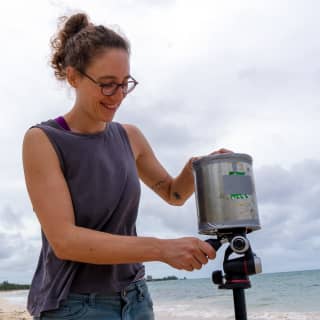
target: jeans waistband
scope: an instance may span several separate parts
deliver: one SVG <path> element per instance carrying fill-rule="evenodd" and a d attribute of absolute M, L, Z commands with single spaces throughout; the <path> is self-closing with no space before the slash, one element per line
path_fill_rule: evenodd
<path fill-rule="evenodd" d="M 124 297 L 130 292 L 136 290 L 140 292 L 147 287 L 146 282 L 144 279 L 133 282 L 119 292 L 109 293 L 105 294 L 97 293 L 74 293 L 70 292 L 67 298 L 68 299 L 85 301 L 90 300 L 90 301 L 95 300 L 101 300 L 117 298 Z"/>

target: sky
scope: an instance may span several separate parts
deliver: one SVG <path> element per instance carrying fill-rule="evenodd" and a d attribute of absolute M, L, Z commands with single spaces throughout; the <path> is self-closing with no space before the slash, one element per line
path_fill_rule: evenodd
<path fill-rule="evenodd" d="M 40 225 L 32 209 L 25 186 L 21 157 L 21 147 L 24 134 L 31 125 L 66 113 L 71 107 L 75 96 L 67 85 L 56 80 L 49 65 L 50 53 L 50 39 L 56 31 L 58 17 L 81 11 L 87 12 L 93 23 L 106 25 L 126 35 L 132 45 L 131 73 L 139 82 L 138 88 L 125 99 L 114 121 L 136 124 L 146 136 L 158 158 L 172 176 L 177 176 L 190 157 L 206 155 L 222 147 L 253 156 L 253 167 L 261 229 L 248 235 L 253 250 L 262 260 L 263 272 L 279 272 L 320 268 L 320 150 L 319 146 L 320 132 L 319 120 L 320 116 L 320 43 L 318 39 L 320 4 L 317 0 L 256 0 L 228 1 L 204 0 L 195 1 L 111 0 L 73 1 L 45 0 L 21 1 L 13 0 L 0 2 L 0 35 L 1 39 L 0 64 L 1 129 L 0 186 L 0 281 L 30 283 L 35 270 L 41 246 Z M 170 206 L 142 184 L 142 195 L 137 227 L 139 235 L 166 238 L 194 236 L 204 240 L 207 236 L 199 235 L 195 199 L 193 195 L 182 207 Z M 192 272 L 179 271 L 159 262 L 146 263 L 147 274 L 156 277 L 175 275 L 179 277 L 196 278 L 210 277 L 212 271 L 222 268 L 223 249 L 215 259 L 199 270 Z"/>

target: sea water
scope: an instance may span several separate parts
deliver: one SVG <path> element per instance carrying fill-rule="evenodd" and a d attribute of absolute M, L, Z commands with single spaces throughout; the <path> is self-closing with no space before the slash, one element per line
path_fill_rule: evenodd
<path fill-rule="evenodd" d="M 245 290 L 248 319 L 266 320 L 277 319 L 307 320 L 311 319 L 320 320 L 320 270 L 289 272 L 255 275 L 250 277 L 251 284 L 251 288 Z M 211 279 L 193 279 L 189 280 L 177 280 L 153 282 L 149 282 L 149 288 L 153 298 L 155 311 L 166 314 L 169 319 L 234 319 L 234 315 L 233 294 L 232 290 L 219 289 L 212 283 Z"/>
<path fill-rule="evenodd" d="M 245 290 L 248 319 L 261 320 L 320 320 L 320 270 L 288 272 L 264 274 L 255 275 L 250 277 L 251 284 L 251 288 Z M 234 319 L 234 311 L 232 290 L 227 290 L 219 289 L 212 283 L 211 279 L 187 279 L 183 280 L 153 281 L 148 282 L 149 289 L 154 302 L 154 308 L 157 319 L 183 319 L 187 320 L 195 319 L 199 320 L 206 319 L 210 319 L 229 320 Z M 28 292 L 26 289 L 21 291 L 5 292 L 0 293 L 0 298 L 4 298 L 15 304 L 25 305 Z"/>

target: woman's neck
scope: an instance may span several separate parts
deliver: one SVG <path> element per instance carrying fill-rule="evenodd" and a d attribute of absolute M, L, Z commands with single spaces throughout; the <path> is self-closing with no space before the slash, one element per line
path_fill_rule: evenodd
<path fill-rule="evenodd" d="M 104 131 L 107 125 L 107 123 L 90 118 L 89 115 L 82 112 L 74 107 L 67 113 L 63 116 L 69 127 L 72 132 L 78 133 L 91 134 L 99 132 Z"/>

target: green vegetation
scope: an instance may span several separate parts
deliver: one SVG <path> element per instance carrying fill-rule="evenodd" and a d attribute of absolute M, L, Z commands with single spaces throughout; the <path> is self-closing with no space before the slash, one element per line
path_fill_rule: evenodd
<path fill-rule="evenodd" d="M 25 290 L 30 289 L 30 285 L 22 284 L 16 284 L 10 283 L 7 281 L 2 281 L 4 282 L 0 283 L 0 291 L 17 290 Z"/>
<path fill-rule="evenodd" d="M 146 278 L 146 281 L 160 281 L 175 280 L 182 280 L 175 276 L 169 276 L 161 278 L 154 278 L 150 275 L 149 274 Z M 183 280 L 187 279 L 184 276 Z"/>

